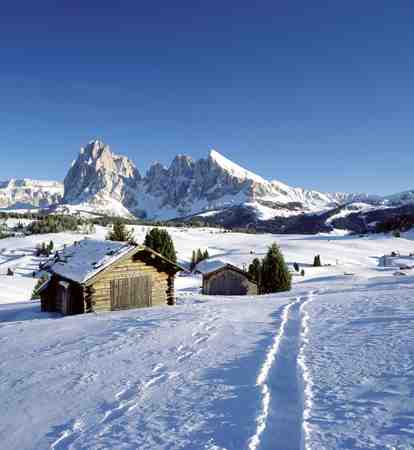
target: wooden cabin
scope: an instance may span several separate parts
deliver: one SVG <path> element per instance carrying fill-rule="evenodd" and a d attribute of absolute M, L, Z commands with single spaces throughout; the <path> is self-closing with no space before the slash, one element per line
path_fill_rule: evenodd
<path fill-rule="evenodd" d="M 174 281 L 176 273 L 184 269 L 146 246 L 137 246 L 119 242 L 91 240 L 86 239 L 80 241 L 58 253 L 55 262 L 49 266 L 50 278 L 39 290 L 42 311 L 52 311 L 64 314 L 76 314 L 90 312 L 121 310 L 170 304 L 175 304 L 174 287 Z"/>
<path fill-rule="evenodd" d="M 203 274 L 203 281 L 202 292 L 206 295 L 258 295 L 258 285 L 250 276 L 247 272 L 237 267 L 230 264 L 227 264 L 217 269 Z"/>

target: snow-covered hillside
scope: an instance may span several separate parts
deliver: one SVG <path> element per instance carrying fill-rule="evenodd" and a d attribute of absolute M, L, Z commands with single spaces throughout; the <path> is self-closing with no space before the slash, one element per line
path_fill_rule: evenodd
<path fill-rule="evenodd" d="M 279 243 L 289 263 L 298 262 L 306 271 L 305 277 L 295 276 L 292 292 L 252 297 L 211 297 L 199 295 L 200 275 L 181 276 L 177 279 L 178 305 L 117 312 L 65 317 L 41 312 L 38 301 L 26 302 L 33 282 L 31 271 L 39 262 L 31 251 L 37 243 L 52 239 L 57 247 L 83 237 L 67 233 L 1 240 L 0 264 L 16 269 L 15 277 L 0 275 L 0 372 L 0 432 L 2 447 L 10 450 L 49 449 L 186 449 L 233 450 L 362 449 L 414 449 L 413 387 L 414 383 L 414 335 L 412 307 L 414 272 L 406 270 L 406 276 L 394 276 L 396 268 L 379 266 L 381 256 L 394 252 L 406 255 L 414 251 L 414 234 L 405 234 L 401 239 L 380 235 L 363 238 L 342 235 L 296 236 L 255 235 L 224 233 L 217 229 L 177 229 L 169 229 L 175 241 L 180 262 L 187 263 L 194 248 L 208 248 L 212 258 L 204 263 L 205 269 L 225 261 L 241 266 L 262 255 L 272 241 Z M 316 252 L 321 255 L 323 267 L 314 268 L 310 265 Z M 134 227 L 137 239 L 141 241 L 148 228 Z M 95 237 L 105 237 L 106 230 L 98 226 Z"/>

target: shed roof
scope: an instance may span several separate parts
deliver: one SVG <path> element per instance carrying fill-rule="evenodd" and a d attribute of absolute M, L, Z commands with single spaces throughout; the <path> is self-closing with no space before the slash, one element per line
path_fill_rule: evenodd
<path fill-rule="evenodd" d="M 251 277 L 249 273 L 241 269 L 240 268 L 229 263 L 227 263 L 216 269 L 209 272 L 203 274 L 203 278 L 207 279 L 211 277 L 213 275 L 222 271 L 226 270 L 230 270 L 238 273 L 244 276 L 251 282 L 255 284 L 257 284 L 257 282 Z"/>
<path fill-rule="evenodd" d="M 151 249 L 142 245 L 133 245 L 128 243 L 100 240 L 84 239 L 62 250 L 59 254 L 59 259 L 50 266 L 50 271 L 65 278 L 81 284 L 85 283 L 117 261 L 126 256 L 130 255 L 143 251 L 151 253 L 151 254 L 169 264 L 170 268 L 176 272 L 180 271 L 185 269 Z"/>

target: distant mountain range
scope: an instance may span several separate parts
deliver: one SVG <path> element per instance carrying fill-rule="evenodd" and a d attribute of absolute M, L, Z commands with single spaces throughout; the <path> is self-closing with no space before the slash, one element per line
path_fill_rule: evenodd
<path fill-rule="evenodd" d="M 51 181 L 43 181 L 28 179 L 12 179 L 5 181 L 0 181 L 0 209 L 19 209 L 26 208 L 30 209 L 37 208 L 46 208 L 62 201 L 64 188 L 62 183 Z"/>
<path fill-rule="evenodd" d="M 75 213 L 106 214 L 120 216 L 164 220 L 193 220 L 197 218 L 210 223 L 244 227 L 251 226 L 256 228 L 280 232 L 307 232 L 328 231 L 335 227 L 353 229 L 358 221 L 358 232 L 376 221 L 366 222 L 365 216 L 375 219 L 376 215 L 394 214 L 396 209 L 403 207 L 414 208 L 414 190 L 387 197 L 374 196 L 366 194 L 328 193 L 289 186 L 277 180 L 269 181 L 241 167 L 213 149 L 205 159 L 195 160 L 185 155 L 177 155 L 168 168 L 156 162 L 142 175 L 133 162 L 124 156 L 114 154 L 102 141 L 94 140 L 82 149 L 68 171 L 63 184 L 49 181 L 11 180 L 0 183 L 0 208 L 37 207 L 44 208 L 53 207 L 56 212 Z"/>

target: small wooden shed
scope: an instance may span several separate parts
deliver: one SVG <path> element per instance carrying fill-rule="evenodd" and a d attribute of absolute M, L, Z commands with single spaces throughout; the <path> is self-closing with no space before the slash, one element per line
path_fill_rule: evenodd
<path fill-rule="evenodd" d="M 203 283 L 202 292 L 206 295 L 258 295 L 258 288 L 257 284 L 250 276 L 247 272 L 231 264 L 227 264 L 212 271 L 203 274 Z"/>
<path fill-rule="evenodd" d="M 53 311 L 65 314 L 76 314 L 90 312 L 121 310 L 175 303 L 174 288 L 174 281 L 176 273 L 184 269 L 146 246 L 139 246 L 118 242 L 84 239 L 58 253 L 54 263 L 48 269 L 51 275 L 50 279 L 39 289 L 42 311 Z"/>

